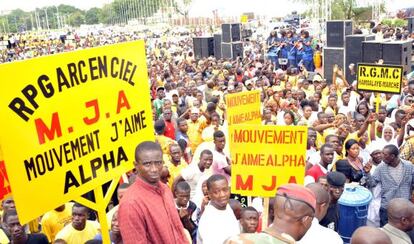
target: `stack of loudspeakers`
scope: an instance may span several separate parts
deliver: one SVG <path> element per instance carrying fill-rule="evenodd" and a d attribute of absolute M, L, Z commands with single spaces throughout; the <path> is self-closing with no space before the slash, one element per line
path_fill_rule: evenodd
<path fill-rule="evenodd" d="M 333 21 L 327 21 L 326 32 L 327 30 L 327 46 L 323 50 L 323 61 L 324 77 L 330 85 L 332 82 L 332 73 L 334 65 L 336 64 L 341 67 L 345 70 L 345 40 L 346 36 L 352 34 L 352 21 L 348 20 L 338 20 Z"/>
<path fill-rule="evenodd" d="M 194 37 L 193 40 L 193 46 L 195 60 L 196 59 L 206 58 L 214 55 L 214 38 L 212 37 Z"/>
<path fill-rule="evenodd" d="M 221 47 L 221 57 L 227 59 L 236 59 L 239 57 L 243 58 L 243 45 L 241 33 L 241 25 L 240 23 L 236 23 L 234 24 L 222 24 L 222 33 L 221 40 L 222 38 Z"/>
<path fill-rule="evenodd" d="M 346 36 L 345 41 L 345 63 L 344 67 L 345 73 L 346 78 L 349 83 L 352 83 L 354 78 L 356 77 L 352 77 L 350 70 L 348 67 L 352 62 L 355 66 L 354 67 L 355 73 L 357 70 L 357 64 L 362 62 L 363 61 L 362 52 L 362 46 L 363 42 L 367 41 L 371 41 L 375 40 L 375 35 L 370 35 L 358 34 L 356 35 L 350 35 Z"/>
<path fill-rule="evenodd" d="M 395 65 L 401 65 L 403 68 L 403 74 L 406 75 L 411 72 L 412 59 L 412 41 L 396 41 L 386 40 L 381 42 L 371 41 L 367 41 L 363 42 L 362 49 L 362 62 L 367 63 L 374 63 L 381 59 L 384 61 L 384 64 Z"/>

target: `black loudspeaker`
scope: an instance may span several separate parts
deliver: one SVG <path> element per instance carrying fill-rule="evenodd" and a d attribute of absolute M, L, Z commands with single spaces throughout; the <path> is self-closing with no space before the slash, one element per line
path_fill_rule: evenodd
<path fill-rule="evenodd" d="M 197 37 L 194 37 L 193 40 L 193 50 L 195 59 L 200 59 L 201 57 L 201 52 L 202 54 L 201 47 L 201 38 Z"/>
<path fill-rule="evenodd" d="M 323 50 L 323 58 L 324 76 L 328 83 L 330 84 L 332 83 L 333 69 L 334 65 L 336 64 L 340 67 L 344 68 L 345 58 L 345 53 L 344 48 L 326 47 Z"/>
<path fill-rule="evenodd" d="M 408 30 L 410 34 L 413 32 L 414 32 L 414 17 L 409 17 L 408 19 L 407 17 L 408 23 Z"/>
<path fill-rule="evenodd" d="M 357 35 L 349 35 L 345 37 L 345 62 L 344 67 L 342 67 L 345 72 L 345 74 L 347 81 L 351 83 L 355 78 L 355 77 L 351 75 L 349 68 L 348 68 L 351 63 L 355 64 L 355 71 L 357 71 L 357 64 L 362 62 L 363 61 L 362 56 L 362 44 L 364 41 L 368 41 L 375 40 L 375 35 L 367 35 L 359 34 Z"/>
<path fill-rule="evenodd" d="M 362 62 L 367 63 L 373 63 L 378 62 L 379 59 L 382 59 L 382 43 L 378 41 L 364 41 L 362 44 Z"/>
<path fill-rule="evenodd" d="M 222 42 L 230 43 L 232 38 L 231 37 L 231 24 L 222 24 Z"/>
<path fill-rule="evenodd" d="M 222 45 L 222 58 L 229 59 L 235 59 L 239 57 L 243 58 L 243 44 L 242 42 L 226 43 L 223 42 Z"/>
<path fill-rule="evenodd" d="M 230 25 L 232 26 L 231 28 L 232 42 L 237 42 L 241 41 L 241 24 L 237 23 L 238 24 L 234 24 Z"/>
<path fill-rule="evenodd" d="M 232 51 L 232 43 L 226 43 L 222 42 L 222 58 L 228 59 L 232 59 L 233 58 Z"/>
<path fill-rule="evenodd" d="M 241 41 L 241 25 L 238 23 L 234 24 L 222 24 L 222 42 L 230 43 L 231 42 Z"/>
<path fill-rule="evenodd" d="M 214 38 L 212 37 L 195 37 L 193 39 L 194 55 L 196 59 L 198 59 L 208 57 L 214 55 Z"/>
<path fill-rule="evenodd" d="M 348 20 L 344 20 L 346 21 L 327 21 L 327 27 L 326 25 L 327 35 L 327 46 L 330 47 L 338 47 L 343 48 L 344 46 L 345 40 L 345 36 L 353 34 L 352 33 L 352 21 Z"/>
<path fill-rule="evenodd" d="M 382 59 L 384 60 L 384 64 L 400 65 L 403 66 L 403 74 L 406 75 L 410 72 L 411 72 L 411 66 L 412 46 L 412 42 L 410 41 L 395 41 L 391 42 L 388 42 L 382 43 Z"/>
<path fill-rule="evenodd" d="M 222 47 L 221 42 L 222 44 L 222 35 L 220 34 L 214 34 L 214 55 L 216 59 L 221 59 L 222 57 Z"/>
<path fill-rule="evenodd" d="M 241 42 L 234 42 L 236 43 L 232 43 L 232 45 L 233 59 L 239 58 L 237 57 L 243 58 L 243 43 Z"/>

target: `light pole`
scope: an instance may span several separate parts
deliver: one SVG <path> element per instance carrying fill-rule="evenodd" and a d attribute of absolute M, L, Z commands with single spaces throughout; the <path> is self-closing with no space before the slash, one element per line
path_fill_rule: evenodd
<path fill-rule="evenodd" d="M 47 12 L 47 7 L 45 7 L 44 12 L 45 10 L 46 24 L 48 31 L 49 29 L 48 15 Z"/>
<path fill-rule="evenodd" d="M 62 26 L 60 22 L 59 13 L 58 7 L 57 6 L 53 6 L 56 8 L 57 12 L 56 16 L 57 18 L 57 26 L 59 30 Z"/>

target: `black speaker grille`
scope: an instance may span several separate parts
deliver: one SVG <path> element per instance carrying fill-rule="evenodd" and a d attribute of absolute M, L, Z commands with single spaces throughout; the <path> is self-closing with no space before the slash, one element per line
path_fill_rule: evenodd
<path fill-rule="evenodd" d="M 230 42 L 232 41 L 231 32 L 231 24 L 222 24 L 222 42 Z"/>
<path fill-rule="evenodd" d="M 344 66 L 344 48 L 333 48 L 325 47 L 323 51 L 323 56 L 324 72 L 324 76 L 328 83 L 332 83 L 332 78 L 333 66 L 336 64 L 341 67 L 343 68 Z"/>

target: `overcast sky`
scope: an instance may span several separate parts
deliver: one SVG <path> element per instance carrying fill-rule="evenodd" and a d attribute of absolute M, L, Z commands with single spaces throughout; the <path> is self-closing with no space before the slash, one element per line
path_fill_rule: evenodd
<path fill-rule="evenodd" d="M 191 9 L 191 15 L 196 16 L 210 16 L 213 10 L 217 9 L 220 15 L 239 15 L 244 12 L 252 11 L 257 13 L 275 16 L 283 16 L 294 10 L 302 11 L 306 9 L 306 7 L 294 0 L 215 0 L 194 0 Z M 66 4 L 72 5 L 85 10 L 94 7 L 101 7 L 106 3 L 113 1 L 111 0 L 0 0 L 0 11 L 5 11 L 20 8 L 26 11 L 34 10 L 37 7 L 41 7 L 53 5 Z M 414 0 L 385 0 L 387 6 L 393 10 L 406 7 L 414 7 Z M 365 3 L 375 1 L 373 0 L 357 0 L 357 2 L 363 2 Z"/>

